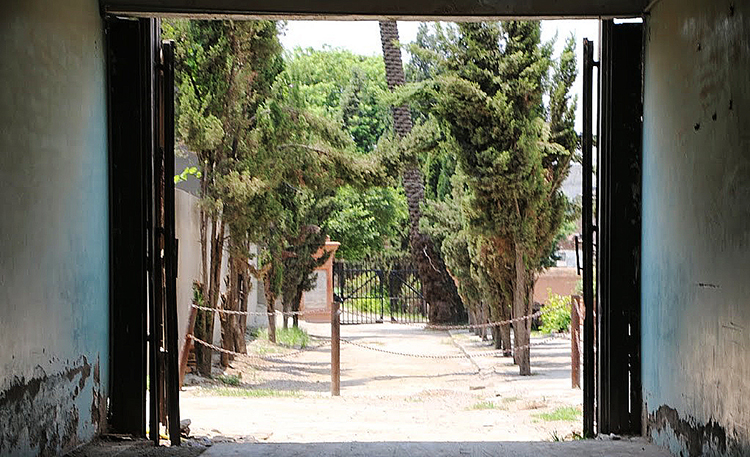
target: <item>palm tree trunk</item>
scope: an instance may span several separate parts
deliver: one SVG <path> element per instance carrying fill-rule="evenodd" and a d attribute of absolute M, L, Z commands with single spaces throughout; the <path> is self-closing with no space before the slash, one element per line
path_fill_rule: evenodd
<path fill-rule="evenodd" d="M 421 172 L 416 163 L 404 166 L 402 178 L 408 205 L 410 225 L 409 237 L 412 254 L 416 262 L 422 285 L 423 295 L 429 306 L 429 322 L 434 323 L 447 323 L 462 320 L 466 315 L 455 285 L 448 273 L 440 253 L 430 238 L 419 231 L 419 222 L 421 215 L 420 205 L 424 199 L 424 186 Z M 398 29 L 395 21 L 379 21 L 387 84 L 390 90 L 405 83 L 400 49 L 396 44 L 398 40 Z M 411 115 L 407 105 L 393 107 L 394 127 L 399 138 L 410 134 L 412 127 Z"/>

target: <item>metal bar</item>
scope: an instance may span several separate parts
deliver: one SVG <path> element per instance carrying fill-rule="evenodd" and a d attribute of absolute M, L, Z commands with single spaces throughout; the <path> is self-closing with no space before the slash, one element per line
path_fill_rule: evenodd
<path fill-rule="evenodd" d="M 174 447 L 180 445 L 180 423 L 179 390 L 180 380 L 178 358 L 178 326 L 176 296 L 177 264 L 178 256 L 175 229 L 175 219 L 174 150 L 174 41 L 162 42 L 162 127 L 164 158 L 164 207 L 165 241 L 166 305 L 166 322 L 165 320 L 167 377 L 166 381 L 169 434 L 171 443 Z"/>
<path fill-rule="evenodd" d="M 383 322 L 384 314 L 384 302 L 385 298 L 384 293 L 384 275 L 383 270 L 378 270 L 379 288 L 380 313 L 380 321 Z"/>
<path fill-rule="evenodd" d="M 340 323 L 339 319 L 340 309 L 338 300 L 334 300 L 331 307 L 331 396 L 340 396 Z"/>
<path fill-rule="evenodd" d="M 155 34 L 155 19 L 141 19 L 143 33 L 141 45 L 144 52 L 142 63 L 143 91 L 142 104 L 144 134 L 143 139 L 143 163 L 146 171 L 144 175 L 144 186 L 145 190 L 144 209 L 146 216 L 149 273 L 148 278 L 149 376 L 149 437 L 155 444 L 159 443 L 160 378 L 158 370 L 160 356 L 159 345 L 156 293 L 156 282 L 157 242 L 154 195 L 154 154 L 156 147 L 154 128 L 154 98 Z"/>
<path fill-rule="evenodd" d="M 597 324 L 596 331 L 597 347 L 596 368 L 597 428 L 599 432 L 607 433 L 611 430 L 610 407 L 612 403 L 611 390 L 611 381 L 620 381 L 611 379 L 610 363 L 611 359 L 611 346 L 610 341 L 612 327 L 610 317 L 610 283 L 612 266 L 611 261 L 610 225 L 611 215 L 611 136 L 612 74 L 611 69 L 612 21 L 601 21 L 599 92 L 599 115 L 600 121 L 597 145 L 597 191 L 595 200 L 597 229 L 595 235 L 596 250 L 593 254 L 598 268 L 595 273 L 597 287 L 595 293 Z"/>
<path fill-rule="evenodd" d="M 364 298 L 361 296 L 354 295 L 360 291 L 376 279 L 377 275 L 375 276 L 367 279 L 363 282 L 355 289 L 351 293 L 351 295 L 346 296 L 342 296 L 343 299 L 356 298 Z M 369 272 L 371 270 L 356 270 L 361 272 L 361 274 L 357 275 L 358 279 L 361 279 L 362 274 Z M 370 295 L 368 292 L 364 292 L 364 297 L 368 297 Z"/>
<path fill-rule="evenodd" d="M 584 324 L 584 349 L 583 432 L 586 437 L 594 437 L 595 398 L 594 324 L 593 282 L 593 220 L 592 195 L 593 189 L 592 176 L 593 172 L 592 153 L 592 128 L 593 124 L 592 107 L 593 81 L 593 68 L 595 64 L 593 58 L 593 41 L 584 38 L 583 47 L 583 148 L 583 199 L 582 217 L 583 235 L 583 294 L 585 311 Z"/>

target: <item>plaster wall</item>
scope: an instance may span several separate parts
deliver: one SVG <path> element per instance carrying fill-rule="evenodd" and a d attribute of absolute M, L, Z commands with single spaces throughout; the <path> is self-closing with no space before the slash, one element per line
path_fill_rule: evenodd
<path fill-rule="evenodd" d="M 645 434 L 657 443 L 669 448 L 675 455 L 750 455 L 750 16 L 750 0 L 662 0 L 656 3 L 646 19 L 644 94 L 642 253 L 642 366 Z"/>
<path fill-rule="evenodd" d="M 199 198 L 181 189 L 175 189 L 175 226 L 178 243 L 177 305 L 178 313 L 179 349 L 182 350 L 188 327 L 193 295 L 192 288 L 192 282 L 201 278 L 200 216 Z M 258 280 L 251 276 L 251 290 L 248 299 L 248 311 L 265 312 L 265 306 L 258 304 L 257 296 Z M 248 317 L 247 324 L 250 328 L 267 326 L 268 321 L 265 315 L 252 315 Z M 222 258 L 221 287 L 221 293 L 226 293 L 226 283 L 224 279 L 228 273 L 228 253 L 226 249 Z M 221 346 L 221 330 L 218 312 L 215 316 L 214 327 L 213 344 Z M 251 252 L 255 253 L 256 248 L 251 245 Z"/>
<path fill-rule="evenodd" d="M 109 342 L 108 265 L 108 180 L 105 59 L 103 27 L 97 0 L 75 0 L 55 2 L 40 0 L 5 0 L 0 3 L 0 227 L 0 423 L 0 455 L 56 455 L 92 438 L 105 424 Z"/>

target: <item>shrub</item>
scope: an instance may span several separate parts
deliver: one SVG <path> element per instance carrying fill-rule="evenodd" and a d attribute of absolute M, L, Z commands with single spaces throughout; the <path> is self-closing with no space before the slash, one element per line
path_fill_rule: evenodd
<path fill-rule="evenodd" d="M 550 293 L 547 303 L 543 308 L 541 317 L 542 325 L 540 329 L 541 333 L 550 333 L 564 331 L 568 331 L 571 320 L 571 297 Z"/>

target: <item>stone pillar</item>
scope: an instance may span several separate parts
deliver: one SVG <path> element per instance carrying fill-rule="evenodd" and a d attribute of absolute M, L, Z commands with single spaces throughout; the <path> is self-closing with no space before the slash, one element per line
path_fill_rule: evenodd
<path fill-rule="evenodd" d="M 330 316 L 333 299 L 333 265 L 335 253 L 341 243 L 331 241 L 328 238 L 324 246 L 313 257 L 318 258 L 326 252 L 330 252 L 331 254 L 326 262 L 321 266 L 316 269 L 317 277 L 315 287 L 311 290 L 304 293 L 300 305 L 300 311 L 304 314 L 300 317 L 308 322 L 322 323 L 330 321 Z"/>

